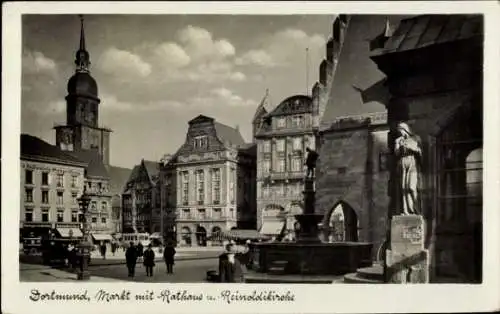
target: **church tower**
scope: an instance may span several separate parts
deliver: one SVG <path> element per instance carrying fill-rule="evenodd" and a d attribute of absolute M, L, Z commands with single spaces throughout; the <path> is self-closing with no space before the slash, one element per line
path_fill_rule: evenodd
<path fill-rule="evenodd" d="M 109 165 L 109 155 L 110 129 L 99 127 L 98 121 L 100 100 L 98 97 L 98 89 L 96 81 L 90 74 L 90 53 L 86 50 L 84 28 L 84 21 L 82 16 L 80 16 L 81 24 L 80 41 L 79 48 L 76 53 L 74 62 L 76 66 L 75 74 L 68 80 L 66 102 L 66 125 L 59 125 L 55 127 L 56 131 L 56 145 L 63 150 L 79 152 L 82 151 L 96 151 L 104 165 Z"/>

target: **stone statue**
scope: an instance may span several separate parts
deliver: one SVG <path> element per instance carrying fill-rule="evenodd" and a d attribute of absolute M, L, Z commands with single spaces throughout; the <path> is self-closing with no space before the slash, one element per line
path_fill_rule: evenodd
<path fill-rule="evenodd" d="M 305 165 L 307 166 L 307 169 L 306 178 L 313 178 L 315 174 L 315 172 L 316 162 L 319 156 L 319 154 L 313 150 L 312 150 L 308 147 L 306 148 L 307 154 Z"/>
<path fill-rule="evenodd" d="M 397 196 L 397 206 L 396 210 L 403 215 L 411 215 L 418 214 L 417 210 L 418 204 L 418 189 L 419 172 L 421 153 L 420 140 L 418 136 L 412 133 L 409 127 L 405 122 L 399 123 L 397 128 L 399 135 L 395 142 L 396 172 Z"/>

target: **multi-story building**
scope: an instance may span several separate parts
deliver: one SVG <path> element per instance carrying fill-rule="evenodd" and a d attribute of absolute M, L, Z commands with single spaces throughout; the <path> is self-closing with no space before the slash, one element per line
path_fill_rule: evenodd
<path fill-rule="evenodd" d="M 207 246 L 207 236 L 215 232 L 229 230 L 233 228 L 254 228 L 255 214 L 255 190 L 254 186 L 255 174 L 255 145 L 245 143 L 238 129 L 217 122 L 212 118 L 201 115 L 190 121 L 185 142 L 163 168 L 165 181 L 163 185 L 168 186 L 170 191 L 165 193 L 165 206 L 175 205 L 175 228 L 178 244 L 188 246 Z M 167 208 L 167 225 L 171 225 L 173 220 Z"/>
<path fill-rule="evenodd" d="M 73 237 L 77 238 L 82 236 L 81 227 L 82 218 L 77 199 L 81 195 L 84 185 L 84 173 L 86 164 L 72 156 L 38 138 L 25 134 L 21 134 L 21 213 L 20 218 L 21 238 L 28 237 L 41 237 L 46 238 L 52 235 L 69 238 Z"/>
<path fill-rule="evenodd" d="M 333 33 L 326 45 L 326 57 L 321 63 L 319 69 L 319 81 L 315 83 L 312 89 L 312 95 L 296 95 L 287 98 L 272 110 L 269 110 L 269 96 L 268 92 L 257 109 L 252 122 L 254 139 L 257 145 L 257 196 L 258 226 L 261 233 L 273 236 L 279 236 L 288 235 L 293 238 L 296 223 L 295 215 L 302 212 L 304 165 L 306 154 L 306 147 L 316 151 L 318 144 L 318 129 L 329 98 L 333 74 L 336 70 L 338 58 L 343 44 L 345 28 L 349 18 L 344 15 L 340 15 L 333 21 Z"/>
<path fill-rule="evenodd" d="M 161 231 L 161 205 L 159 177 L 160 167 L 160 163 L 151 161 L 146 161 L 143 159 L 140 164 L 135 166 L 131 173 L 122 196 L 123 207 L 123 232 L 143 232 L 152 233 Z"/>
<path fill-rule="evenodd" d="M 255 136 L 257 144 L 257 205 L 262 217 L 259 223 L 261 233 L 269 235 L 280 235 L 285 228 L 293 232 L 294 226 L 293 215 L 301 213 L 303 194 L 304 165 L 306 154 L 306 148 L 316 149 L 316 139 L 313 121 L 313 104 L 311 96 L 298 95 L 287 98 L 272 111 L 265 115 L 264 121 Z"/>

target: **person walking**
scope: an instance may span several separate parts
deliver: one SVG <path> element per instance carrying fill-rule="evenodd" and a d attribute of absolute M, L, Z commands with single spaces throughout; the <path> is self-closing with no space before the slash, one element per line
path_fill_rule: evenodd
<path fill-rule="evenodd" d="M 117 248 L 117 244 L 114 242 L 112 242 L 111 245 L 111 251 L 113 256 L 115 256 L 115 253 Z"/>
<path fill-rule="evenodd" d="M 105 260 L 106 258 L 106 252 L 107 248 L 105 243 L 103 242 L 100 246 L 100 250 L 102 258 Z"/>
<path fill-rule="evenodd" d="M 163 255 L 166 266 L 166 272 L 170 274 L 173 274 L 174 257 L 176 253 L 176 251 L 173 244 L 171 243 L 167 243 L 165 246 L 164 252 Z"/>
<path fill-rule="evenodd" d="M 146 269 L 146 275 L 152 277 L 153 275 L 153 269 L 155 265 L 155 254 L 153 250 L 152 251 L 152 246 L 150 243 L 145 251 L 144 250 L 143 257 L 143 263 Z"/>
<path fill-rule="evenodd" d="M 220 282 L 235 283 L 244 282 L 243 268 L 241 264 L 234 251 L 234 245 L 230 243 L 226 245 L 226 249 L 225 253 L 221 254 L 219 257 L 219 276 Z"/>
<path fill-rule="evenodd" d="M 143 244 L 140 242 L 139 242 L 136 248 L 137 250 L 137 257 L 139 258 L 139 262 L 142 259 L 144 250 Z"/>
<path fill-rule="evenodd" d="M 125 254 L 127 267 L 128 269 L 128 277 L 134 277 L 135 273 L 135 269 L 137 260 L 137 250 L 133 242 L 130 242 L 130 246 L 127 249 Z"/>

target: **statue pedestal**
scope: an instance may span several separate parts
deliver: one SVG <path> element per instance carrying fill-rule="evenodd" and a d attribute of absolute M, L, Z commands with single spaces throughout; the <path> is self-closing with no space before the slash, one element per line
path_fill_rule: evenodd
<path fill-rule="evenodd" d="M 391 233 L 390 250 L 386 250 L 386 264 L 385 281 L 388 283 L 429 283 L 429 272 L 430 260 L 428 250 L 424 249 L 425 233 L 425 221 L 421 215 L 399 215 L 392 217 L 391 226 Z"/>

